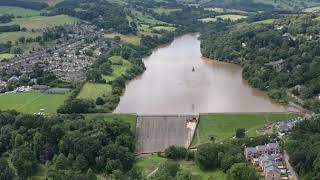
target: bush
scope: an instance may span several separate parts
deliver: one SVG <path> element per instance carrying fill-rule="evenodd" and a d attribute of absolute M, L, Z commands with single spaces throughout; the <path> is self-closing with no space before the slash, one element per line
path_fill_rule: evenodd
<path fill-rule="evenodd" d="M 179 160 L 186 158 L 187 153 L 187 149 L 183 147 L 171 146 L 165 150 L 165 156 L 170 159 Z"/>

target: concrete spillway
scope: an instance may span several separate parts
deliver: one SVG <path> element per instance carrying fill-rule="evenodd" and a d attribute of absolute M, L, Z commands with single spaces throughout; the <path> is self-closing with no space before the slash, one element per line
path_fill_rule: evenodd
<path fill-rule="evenodd" d="M 136 144 L 136 155 L 143 154 L 159 152 L 162 152 L 171 145 L 181 146 L 188 148 L 190 145 L 199 119 L 199 115 L 138 115 L 137 119 L 136 132 L 137 143 Z"/>

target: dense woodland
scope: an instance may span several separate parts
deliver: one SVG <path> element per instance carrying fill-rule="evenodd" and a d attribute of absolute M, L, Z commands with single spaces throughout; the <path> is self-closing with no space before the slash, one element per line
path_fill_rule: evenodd
<path fill-rule="evenodd" d="M 248 80 L 251 85 L 262 90 L 268 90 L 271 97 L 282 102 L 287 102 L 286 89 L 293 88 L 300 86 L 299 90 L 293 92 L 298 96 L 309 101 L 306 102 L 314 102 L 314 98 L 320 93 L 320 62 L 319 45 L 318 41 L 320 28 L 320 22 L 312 15 L 305 15 L 303 16 L 294 16 L 281 18 L 273 24 L 257 24 L 244 26 L 240 26 L 220 23 L 223 27 L 214 31 L 214 33 L 206 33 L 202 38 L 202 52 L 204 56 L 240 64 L 244 67 L 243 74 L 244 78 Z M 320 112 L 319 105 L 314 105 L 311 109 Z"/>
<path fill-rule="evenodd" d="M 309 121 L 305 121 L 301 124 L 295 128 L 290 136 L 290 139 L 286 143 L 286 148 L 290 156 L 290 161 L 292 165 L 300 176 L 308 180 L 315 180 L 320 178 L 320 148 L 319 144 L 320 138 L 320 118 L 318 117 L 313 120 Z"/>
<path fill-rule="evenodd" d="M 130 128 L 130 125 L 119 121 L 106 122 L 102 120 L 87 120 L 80 116 L 61 116 L 47 117 L 23 114 L 13 112 L 0 112 L 0 163 L 0 179 L 10 180 L 15 177 L 19 179 L 26 179 L 34 174 L 40 165 L 45 163 L 50 167 L 46 179 L 80 179 L 89 180 L 96 179 L 95 173 L 110 174 L 114 173 L 124 175 L 129 174 L 134 179 L 139 179 L 139 175 L 132 168 L 134 161 L 134 136 Z"/>

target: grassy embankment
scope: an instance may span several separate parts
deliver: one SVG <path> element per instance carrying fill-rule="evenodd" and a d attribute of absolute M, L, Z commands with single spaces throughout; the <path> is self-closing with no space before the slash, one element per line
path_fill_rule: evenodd
<path fill-rule="evenodd" d="M 259 135 L 257 130 L 261 128 L 266 124 L 271 122 L 275 122 L 284 120 L 288 120 L 297 116 L 296 114 L 288 113 L 248 113 L 222 114 L 216 113 L 218 114 L 204 114 L 200 115 L 200 121 L 197 128 L 194 139 L 193 138 L 192 146 L 194 147 L 201 144 L 210 142 L 210 137 L 213 136 L 216 138 L 216 142 L 221 142 L 228 139 L 234 137 L 236 129 L 241 128 L 246 128 L 246 135 L 249 137 L 255 137 Z"/>
<path fill-rule="evenodd" d="M 226 178 L 224 173 L 223 172 L 218 170 L 210 171 L 202 171 L 194 162 L 188 161 L 179 161 L 181 170 L 186 170 L 192 173 L 192 179 L 195 180 L 202 180 L 212 178 L 212 179 L 223 180 Z M 144 175 L 146 176 L 156 169 L 163 163 L 168 159 L 161 157 L 160 157 L 156 155 L 149 155 L 151 156 L 146 156 L 142 158 L 137 160 L 136 166 L 140 169 L 141 169 Z"/>

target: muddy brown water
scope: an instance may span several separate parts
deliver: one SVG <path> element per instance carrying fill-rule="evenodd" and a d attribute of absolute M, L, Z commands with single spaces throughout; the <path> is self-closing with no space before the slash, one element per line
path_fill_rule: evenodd
<path fill-rule="evenodd" d="M 212 60 L 202 57 L 200 50 L 200 42 L 197 34 L 188 34 L 175 39 L 171 44 L 157 48 L 153 51 L 152 55 L 144 59 L 147 70 L 142 75 L 128 83 L 125 91 L 118 106 L 115 110 L 115 113 L 161 114 L 175 114 L 221 112 L 280 112 L 293 111 L 293 109 L 285 107 L 274 102 L 268 97 L 266 93 L 251 87 L 248 84 L 242 77 L 242 68 L 238 65 Z"/>

